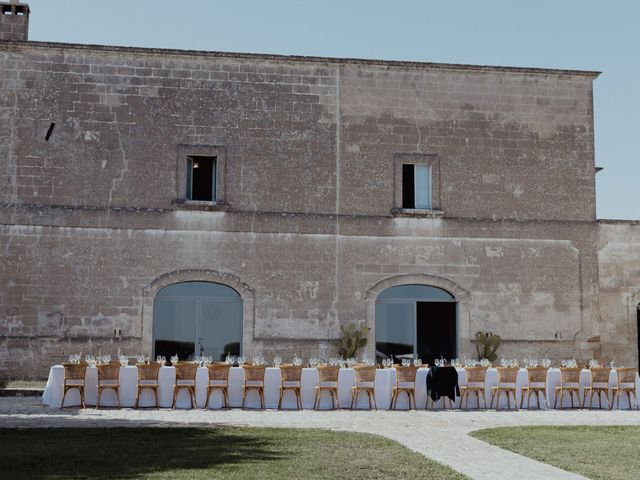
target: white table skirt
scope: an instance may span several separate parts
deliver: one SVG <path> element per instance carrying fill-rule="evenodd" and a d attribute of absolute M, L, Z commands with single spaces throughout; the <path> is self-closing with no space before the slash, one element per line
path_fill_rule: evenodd
<path fill-rule="evenodd" d="M 375 380 L 375 398 L 378 409 L 390 409 L 392 387 L 396 378 L 394 369 L 377 369 Z M 64 368 L 60 365 L 52 366 L 43 396 L 43 403 L 52 407 L 61 407 L 63 391 Z M 135 403 L 137 379 L 137 369 L 134 365 L 120 368 L 120 403 L 122 407 L 133 407 Z M 158 395 L 160 407 L 166 408 L 171 407 L 175 380 L 175 367 L 161 367 L 159 375 Z M 318 381 L 317 368 L 303 368 L 301 380 L 301 392 L 303 408 L 310 409 L 314 407 L 315 389 Z M 265 374 L 265 408 L 277 408 L 280 388 L 280 368 L 267 368 Z M 338 389 L 340 408 L 349 408 L 351 401 L 351 388 L 355 383 L 355 373 L 354 369 L 342 368 L 339 374 Z M 231 367 L 229 377 L 229 402 L 232 407 L 241 407 L 244 371 L 241 367 Z M 87 405 L 95 405 L 97 398 L 97 368 L 89 367 L 86 374 L 85 401 Z M 416 378 L 416 404 L 418 409 L 425 408 L 427 400 L 426 382 L 427 368 L 419 368 Z M 206 368 L 199 367 L 196 376 L 196 398 L 198 407 L 203 408 L 206 403 L 206 392 L 208 373 Z M 555 387 L 560 385 L 560 370 L 551 368 L 547 376 L 547 391 L 546 406 L 552 408 L 555 400 Z M 497 384 L 497 369 L 491 368 L 487 370 L 485 395 L 486 405 L 491 406 L 491 388 Z M 519 407 L 521 398 L 521 387 L 529 384 L 526 369 L 519 369 L 516 385 L 516 400 Z M 116 399 L 114 390 L 107 389 L 103 393 L 101 401 L 102 406 L 116 406 Z M 153 392 L 145 388 L 140 397 L 140 407 L 154 406 Z M 80 405 L 80 399 L 77 389 L 69 390 L 65 400 L 65 406 Z M 248 408 L 259 408 L 259 399 L 256 391 L 250 391 L 244 404 Z M 296 408 L 295 395 L 289 390 L 283 399 L 283 409 Z M 181 390 L 177 402 L 177 408 L 188 408 L 190 404 L 187 390 Z M 584 388 L 589 385 L 590 371 L 586 369 L 581 371 L 580 396 L 582 400 Z M 222 396 L 220 391 L 214 391 L 211 396 L 210 408 L 222 408 Z M 331 408 L 331 396 L 325 392 L 320 401 L 320 409 Z M 396 409 L 408 409 L 407 396 L 403 394 L 398 399 Z M 368 408 L 367 394 L 360 394 L 356 408 Z M 459 385 L 466 385 L 466 371 L 458 367 Z M 468 408 L 477 408 L 475 395 L 470 395 L 468 402 Z M 617 374 L 613 369 L 609 382 L 610 387 L 616 386 Z M 620 408 L 630 408 L 626 395 L 620 398 Z M 507 398 L 503 393 L 500 400 L 500 408 L 507 408 Z M 563 407 L 569 407 L 571 403 L 569 396 L 564 396 Z M 458 396 L 452 407 L 460 409 L 460 400 Z M 531 407 L 537 408 L 536 399 L 532 396 Z M 441 400 L 434 407 L 442 408 Z M 594 397 L 594 408 L 599 405 Z M 638 384 L 638 395 L 640 395 L 640 380 Z M 608 399 L 602 406 L 608 407 Z M 525 397 L 525 409 L 528 404 Z"/>
<path fill-rule="evenodd" d="M 43 403 L 52 407 L 60 407 L 62 402 L 64 375 L 64 368 L 60 365 L 52 366 L 43 396 Z M 134 366 L 120 367 L 120 403 L 122 407 L 131 407 L 135 405 L 137 378 L 137 368 Z M 175 371 L 175 367 L 161 367 L 159 374 L 158 394 L 160 407 L 167 408 L 172 406 Z M 265 372 L 265 385 L 264 392 L 266 408 L 277 408 L 281 382 L 279 368 L 267 368 Z M 315 388 L 318 382 L 317 368 L 303 368 L 301 379 L 301 393 L 303 408 L 312 409 L 315 401 Z M 391 392 L 390 371 L 378 369 L 376 373 L 375 386 L 375 397 L 378 408 L 385 409 L 389 407 Z M 229 402 L 231 407 L 241 407 L 244 378 L 244 370 L 240 367 L 231 367 L 229 375 Z M 339 375 L 338 388 L 340 408 L 348 408 L 351 403 L 352 388 L 355 384 L 355 371 L 351 369 L 341 369 Z M 97 400 L 97 368 L 88 366 L 85 381 L 85 405 L 95 405 Z M 199 367 L 196 376 L 196 398 L 198 407 L 203 408 L 206 403 L 206 393 L 208 378 L 208 370 L 204 367 Z M 115 392 L 107 388 L 102 394 L 101 406 L 117 406 Z M 153 391 L 144 388 L 140 396 L 139 406 L 145 407 L 154 405 Z M 80 397 L 77 389 L 71 389 L 63 401 L 65 406 L 80 405 Z M 259 408 L 259 398 L 256 389 L 248 393 L 245 404 L 247 408 Z M 178 408 L 188 408 L 190 404 L 188 392 L 181 389 L 176 403 Z M 283 408 L 296 408 L 296 400 L 293 391 L 286 391 L 283 401 Z M 211 393 L 210 408 L 222 408 L 222 392 L 218 390 Z M 331 396 L 325 392 L 321 397 L 320 408 L 331 408 Z M 367 394 L 360 394 L 356 408 L 367 408 Z"/>

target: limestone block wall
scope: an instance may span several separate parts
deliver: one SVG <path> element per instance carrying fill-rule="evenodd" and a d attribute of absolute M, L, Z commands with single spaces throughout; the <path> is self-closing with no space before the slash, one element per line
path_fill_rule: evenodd
<path fill-rule="evenodd" d="M 601 350 L 601 326 L 598 316 L 598 265 L 593 146 L 592 82 L 598 72 L 581 72 L 176 51 L 1 41 L 0 50 L 0 376 L 42 376 L 51 363 L 77 352 L 150 351 L 153 295 L 172 281 L 199 280 L 219 281 L 237 288 L 244 301 L 244 352 L 290 349 L 306 356 L 330 349 L 340 325 L 354 321 L 373 326 L 375 299 L 383 287 L 411 281 L 443 286 L 459 299 L 459 355 L 472 356 L 475 330 L 492 330 L 505 338 L 500 355 L 590 358 Z M 183 206 L 185 153 L 190 147 L 224 152 L 224 204 L 194 212 Z M 434 213 L 409 219 L 399 212 L 398 165 L 408 158 L 432 164 Z M 372 330 L 368 349 L 371 354 L 376 334 Z"/>
<path fill-rule="evenodd" d="M 419 283 L 441 286 L 455 295 L 459 302 L 459 356 L 474 356 L 473 334 L 478 330 L 490 330 L 504 337 L 501 355 L 512 357 L 535 356 L 591 358 L 596 344 L 587 342 L 593 327 L 581 273 L 590 271 L 577 238 L 530 238 L 537 225 L 519 226 L 520 238 L 504 237 L 504 225 L 487 222 L 466 225 L 447 220 L 403 219 L 404 225 L 388 225 L 387 235 L 375 234 L 377 222 L 358 224 L 361 234 L 333 235 L 326 224 L 327 233 L 290 232 L 287 226 L 299 223 L 288 218 L 266 223 L 255 217 L 251 223 L 275 226 L 282 231 L 234 231 L 244 220 L 229 218 L 229 213 L 183 212 L 165 214 L 165 229 L 125 228 L 130 213 L 111 220 L 109 228 L 18 225 L 0 227 L 3 288 L 0 294 L 0 362 L 4 367 L 3 375 L 45 376 L 48 366 L 72 352 L 150 352 L 152 344 L 153 297 L 162 286 L 178 281 L 200 280 L 224 282 L 239 291 L 244 301 L 244 352 L 297 352 L 305 356 L 329 352 L 340 325 L 356 321 L 373 327 L 367 351 L 372 355 L 375 338 L 375 299 L 382 289 L 396 284 Z M 545 233 L 550 236 L 577 235 L 561 225 Z M 213 220 L 217 230 L 199 229 Z"/>
<path fill-rule="evenodd" d="M 435 203 L 448 217 L 590 221 L 595 220 L 595 176 L 593 152 L 592 82 L 598 73 L 506 68 L 188 52 L 73 45 L 1 42 L 0 47 L 0 155 L 7 160 L 0 164 L 0 202 L 11 204 L 39 204 L 106 207 L 169 208 L 180 195 L 179 174 L 185 167 L 179 153 L 181 145 L 202 145 L 226 149 L 226 203 L 236 211 L 282 212 L 389 216 L 397 204 L 396 163 L 407 154 L 433 162 Z"/>
<path fill-rule="evenodd" d="M 600 336 L 603 354 L 620 365 L 638 366 L 638 346 L 637 314 L 640 303 L 640 222 L 610 221 L 599 221 L 598 236 L 599 298 L 599 306 L 601 327 Z"/>

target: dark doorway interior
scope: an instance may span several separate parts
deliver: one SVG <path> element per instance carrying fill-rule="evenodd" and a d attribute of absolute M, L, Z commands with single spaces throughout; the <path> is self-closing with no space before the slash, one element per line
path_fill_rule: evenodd
<path fill-rule="evenodd" d="M 456 304 L 447 302 L 416 302 L 417 354 L 422 361 L 430 365 L 434 365 L 434 360 L 442 357 L 447 360 L 456 357 Z"/>

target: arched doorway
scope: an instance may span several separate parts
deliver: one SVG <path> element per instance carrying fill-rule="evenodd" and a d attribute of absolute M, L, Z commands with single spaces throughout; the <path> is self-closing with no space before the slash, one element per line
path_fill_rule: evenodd
<path fill-rule="evenodd" d="M 375 318 L 376 356 L 382 358 L 392 357 L 396 360 L 418 356 L 424 363 L 432 364 L 436 358 L 450 359 L 457 357 L 457 305 L 455 297 L 443 289 L 425 285 L 410 284 L 390 287 L 382 291 L 376 299 Z"/>
<path fill-rule="evenodd" d="M 210 282 L 189 281 L 168 285 L 160 290 L 154 300 L 153 323 L 153 355 L 163 355 L 167 357 L 177 354 L 180 359 L 191 359 L 197 355 L 213 356 L 215 362 L 223 360 L 227 354 L 239 355 L 242 343 L 243 313 L 243 303 L 239 294 L 232 288 L 222 284 Z"/>

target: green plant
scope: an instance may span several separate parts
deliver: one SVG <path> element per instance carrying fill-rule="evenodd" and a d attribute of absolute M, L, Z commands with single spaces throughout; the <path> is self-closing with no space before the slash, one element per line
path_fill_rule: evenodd
<path fill-rule="evenodd" d="M 490 361 L 495 361 L 497 358 L 496 352 L 501 342 L 501 337 L 490 332 L 483 333 L 478 331 L 475 335 L 476 341 L 476 348 L 479 360 L 486 359 Z"/>
<path fill-rule="evenodd" d="M 370 331 L 370 327 L 366 327 L 359 328 L 355 322 L 346 326 L 340 326 L 341 335 L 336 342 L 338 348 L 338 352 L 341 357 L 346 359 L 356 357 L 359 349 L 367 345 L 367 335 Z"/>

